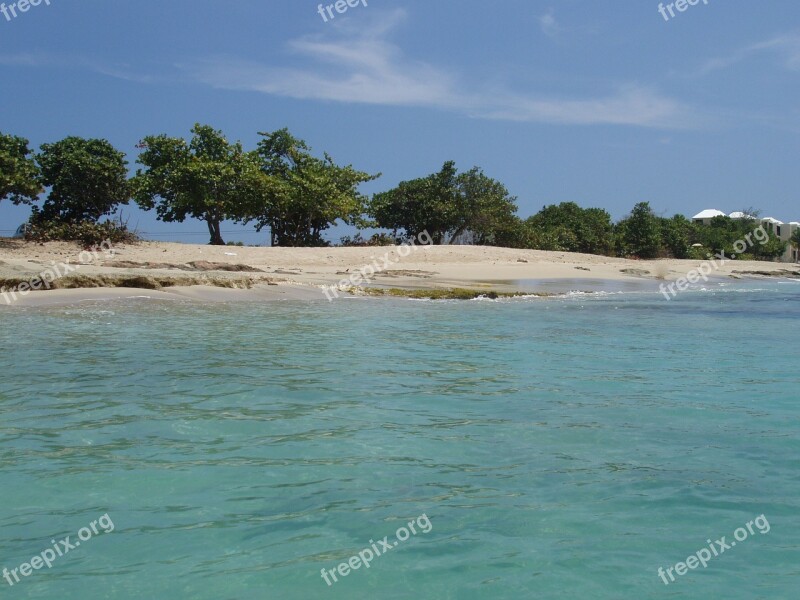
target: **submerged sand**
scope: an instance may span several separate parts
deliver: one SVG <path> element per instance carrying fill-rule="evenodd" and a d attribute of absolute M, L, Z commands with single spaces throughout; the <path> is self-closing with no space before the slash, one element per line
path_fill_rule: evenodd
<path fill-rule="evenodd" d="M 581 254 L 475 246 L 332 248 L 275 248 L 216 246 L 153 242 L 114 246 L 114 255 L 81 253 L 82 248 L 72 243 L 27 243 L 17 240 L 0 240 L 0 288 L 8 289 L 41 276 L 44 271 L 65 273 L 54 280 L 50 290 L 31 292 L 13 299 L 12 305 L 40 305 L 96 299 L 141 296 L 164 299 L 177 298 L 213 301 L 236 299 L 264 300 L 287 299 L 326 299 L 321 286 L 334 286 L 361 270 L 376 270 L 367 285 L 373 288 L 393 288 L 407 290 L 440 290 L 458 288 L 481 291 L 546 293 L 566 289 L 657 289 L 659 284 L 672 282 L 699 268 L 704 260 L 633 260 Z M 800 278 L 800 264 L 730 261 L 722 265 L 707 263 L 710 278 L 727 279 L 777 277 Z M 9 304 L 1 296 L 0 307 Z"/>

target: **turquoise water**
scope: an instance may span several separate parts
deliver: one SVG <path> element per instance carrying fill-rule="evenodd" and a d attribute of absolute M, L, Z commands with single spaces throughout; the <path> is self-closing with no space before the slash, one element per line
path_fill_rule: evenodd
<path fill-rule="evenodd" d="M 685 294 L 669 303 L 656 293 L 606 294 L 509 301 L 431 302 L 392 300 L 210 305 L 134 300 L 45 309 L 0 310 L 0 567 L 13 569 L 28 560 L 107 513 L 114 525 L 12 586 L 0 579 L 2 598 L 120 599 L 373 598 L 401 599 L 631 598 L 797 598 L 800 551 L 800 431 L 798 344 L 800 337 L 800 285 L 769 283 Z M 763 513 L 770 526 L 666 586 L 657 573 L 734 531 Z M 320 572 L 338 565 L 424 513 L 432 525 L 328 587 Z"/>

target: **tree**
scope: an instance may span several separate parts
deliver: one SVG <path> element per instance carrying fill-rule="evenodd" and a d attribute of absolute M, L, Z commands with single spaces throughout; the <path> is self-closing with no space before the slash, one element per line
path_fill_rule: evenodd
<path fill-rule="evenodd" d="M 149 210 L 155 207 L 160 220 L 167 222 L 183 222 L 188 216 L 207 222 L 211 245 L 225 245 L 221 233 L 221 221 L 244 219 L 246 207 L 264 195 L 271 182 L 261 172 L 258 156 L 254 153 L 245 153 L 240 143 L 229 143 L 221 132 L 209 126 L 197 124 L 191 130 L 193 136 L 191 142 L 162 135 L 145 137 L 138 147 L 144 150 L 136 161 L 145 168 L 138 170 L 132 182 L 135 200 L 142 208 Z"/>
<path fill-rule="evenodd" d="M 395 232 L 402 229 L 407 237 L 414 237 L 426 230 L 436 244 L 467 239 L 476 244 L 499 244 L 513 239 L 519 235 L 520 224 L 516 216 L 516 198 L 512 197 L 502 183 L 488 177 L 477 167 L 458 175 L 455 163 L 448 160 L 439 172 L 418 179 L 401 182 L 396 188 L 373 196 L 368 210 L 378 227 L 391 229 Z"/>
<path fill-rule="evenodd" d="M 574 202 L 567 202 L 557 205 L 546 206 L 538 213 L 529 219 L 529 225 L 538 232 L 542 250 L 577 252 L 592 254 L 608 255 L 613 253 L 614 247 L 613 226 L 610 215 L 607 211 L 597 208 L 584 209 Z"/>
<path fill-rule="evenodd" d="M 28 140 L 20 137 L 0 133 L 0 201 L 8 198 L 15 204 L 23 203 L 28 204 L 35 200 L 42 191 L 42 187 L 39 178 L 40 173 L 37 165 L 28 146 Z"/>
<path fill-rule="evenodd" d="M 38 222 L 57 222 L 73 224 L 84 222 L 97 222 L 102 216 L 114 214 L 120 204 L 127 204 L 130 198 L 125 155 L 114 148 L 108 141 L 101 139 L 87 139 L 76 137 L 68 137 L 54 144 L 43 144 L 36 158 L 41 170 L 43 184 L 51 189 L 41 209 L 34 211 L 34 220 Z"/>
<path fill-rule="evenodd" d="M 447 161 L 439 172 L 422 178 L 402 182 L 394 189 L 374 195 L 369 207 L 369 213 L 375 220 L 377 226 L 395 231 L 402 230 L 408 238 L 415 237 L 427 230 L 434 244 L 441 244 L 445 241 L 448 230 L 455 229 L 454 207 L 457 203 L 457 170 L 453 161 Z"/>
<path fill-rule="evenodd" d="M 785 254 L 789 242 L 782 241 L 771 231 L 767 231 L 767 239 L 763 244 L 756 238 L 757 241 L 752 245 L 746 254 L 750 254 L 754 260 L 776 260 Z M 745 239 L 745 236 L 739 239 Z M 735 247 L 732 251 L 735 253 Z M 752 234 L 752 231 L 747 233 Z"/>
<path fill-rule="evenodd" d="M 498 181 L 488 177 L 477 166 L 469 171 L 459 174 L 456 179 L 456 203 L 453 207 L 453 222 L 449 235 L 451 243 L 468 233 L 472 242 L 479 245 L 505 245 L 510 232 L 514 229 L 518 220 L 516 216 L 516 198 L 510 195 L 506 187 Z"/>
<path fill-rule="evenodd" d="M 618 224 L 618 230 L 621 254 L 646 259 L 656 258 L 660 253 L 662 244 L 660 223 L 658 218 L 653 212 L 648 202 L 637 203 L 630 215 Z"/>
<path fill-rule="evenodd" d="M 723 252 L 728 256 L 734 253 L 733 246 L 735 242 L 754 230 L 757 226 L 756 220 L 751 218 L 733 219 L 727 216 L 718 216 L 711 219 L 708 225 L 698 227 L 698 238 L 706 252 L 715 254 Z"/>
<path fill-rule="evenodd" d="M 350 165 L 339 167 L 326 152 L 323 159 L 314 157 L 304 141 L 293 136 L 286 128 L 270 133 L 259 133 L 263 138 L 258 145 L 257 154 L 261 170 L 271 183 L 245 208 L 243 222 L 256 221 L 257 230 L 270 227 L 272 246 L 321 246 L 327 244 L 320 234 L 339 220 L 347 224 L 359 224 L 365 208 L 366 198 L 358 192 L 359 184 L 380 177 L 356 170 Z"/>
<path fill-rule="evenodd" d="M 684 216 L 679 214 L 670 219 L 664 218 L 660 219 L 662 241 L 664 248 L 673 258 L 680 259 L 686 259 L 690 257 L 690 252 L 693 241 L 696 237 L 695 227 L 691 221 Z"/>

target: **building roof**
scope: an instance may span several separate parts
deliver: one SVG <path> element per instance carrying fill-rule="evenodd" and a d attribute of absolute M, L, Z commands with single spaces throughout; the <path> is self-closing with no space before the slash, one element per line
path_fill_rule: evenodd
<path fill-rule="evenodd" d="M 693 217 L 693 219 L 710 219 L 719 216 L 728 216 L 721 211 L 714 209 L 707 209 L 698 214 Z"/>
<path fill-rule="evenodd" d="M 761 219 L 759 219 L 763 222 L 768 222 L 779 225 L 785 224 L 783 222 L 778 220 L 771 217 L 765 217 Z"/>
<path fill-rule="evenodd" d="M 739 211 L 731 213 L 729 216 L 732 219 L 752 219 L 757 218 L 753 215 L 752 215 L 742 212 Z"/>

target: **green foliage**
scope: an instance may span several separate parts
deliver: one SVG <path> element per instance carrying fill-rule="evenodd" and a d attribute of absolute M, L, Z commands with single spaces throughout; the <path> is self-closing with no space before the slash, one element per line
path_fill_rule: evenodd
<path fill-rule="evenodd" d="M 492 245 L 500 247 L 526 249 L 537 248 L 537 235 L 527 223 L 515 215 L 511 215 L 509 219 L 504 219 L 498 223 L 492 234 L 493 238 Z"/>
<path fill-rule="evenodd" d="M 120 221 L 109 221 L 101 223 L 90 221 L 84 221 L 75 223 L 60 221 L 45 221 L 33 218 L 29 229 L 26 234 L 26 239 L 37 242 L 58 241 L 75 241 L 86 247 L 97 246 L 108 240 L 111 244 L 132 243 L 139 241 L 138 235 L 128 229 L 127 224 Z"/>
<path fill-rule="evenodd" d="M 757 241 L 753 245 L 749 250 L 755 260 L 775 260 L 782 256 L 786 251 L 788 242 L 782 241 L 775 235 L 771 232 L 768 232 L 769 238 L 767 242 L 763 244 Z"/>
<path fill-rule="evenodd" d="M 509 233 L 516 225 L 516 198 L 511 196 L 503 184 L 485 175 L 477 166 L 470 170 L 457 176 L 457 204 L 454 208 L 455 229 L 449 233 L 452 241 L 460 241 L 463 236 L 468 235 L 471 242 L 480 245 L 502 245 Z"/>
<path fill-rule="evenodd" d="M 689 248 L 686 258 L 692 260 L 704 260 L 708 258 L 709 252 L 705 248 L 701 247 L 693 247 L 695 246 Z"/>
<path fill-rule="evenodd" d="M 35 200 L 42 190 L 39 178 L 40 173 L 37 165 L 28 146 L 28 139 L 0 133 L 0 201 L 7 198 L 15 204 L 24 203 L 28 204 Z"/>
<path fill-rule="evenodd" d="M 423 178 L 402 182 L 394 189 L 375 195 L 369 205 L 368 210 L 370 216 L 374 218 L 377 226 L 393 230 L 396 235 L 401 229 L 407 238 L 415 237 L 424 231 L 428 232 L 436 245 L 444 242 L 447 232 L 456 228 L 455 207 L 457 203 L 457 170 L 453 161 L 445 163 L 439 172 Z"/>
<path fill-rule="evenodd" d="M 146 137 L 139 145 L 143 150 L 137 161 L 145 169 L 139 169 L 132 181 L 135 199 L 142 208 L 149 210 L 155 207 L 160 220 L 167 222 L 183 222 L 188 216 L 205 221 L 210 235 L 210 245 L 224 245 L 221 230 L 221 221 L 243 219 L 245 207 L 263 196 L 270 183 L 261 171 L 257 154 L 243 151 L 241 144 L 228 142 L 222 133 L 208 126 L 197 124 L 192 128 L 193 138 L 189 143 L 182 139 L 159 135 Z"/>
<path fill-rule="evenodd" d="M 488 177 L 477 167 L 459 175 L 453 161 L 447 161 L 439 172 L 419 179 L 402 182 L 395 188 L 374 196 L 368 209 L 377 226 L 392 229 L 395 233 L 402 230 L 408 238 L 416 237 L 425 230 L 429 233 L 435 244 L 457 241 L 466 241 L 483 245 L 507 242 L 519 234 L 519 222 L 516 216 L 516 200 L 501 183 Z"/>
<path fill-rule="evenodd" d="M 663 246 L 662 252 L 674 258 L 681 259 L 686 259 L 691 258 L 691 247 L 697 237 L 696 228 L 694 224 L 683 215 L 675 215 L 672 219 L 662 218 L 659 219 L 661 230 L 661 238 Z"/>
<path fill-rule="evenodd" d="M 733 246 L 736 241 L 742 239 L 747 233 L 751 233 L 758 225 L 754 219 L 746 219 L 736 220 L 726 216 L 717 216 L 712 219 L 708 225 L 697 227 L 698 240 L 707 251 L 714 254 L 724 252 L 728 256 L 735 253 Z"/>
<path fill-rule="evenodd" d="M 652 259 L 658 257 L 662 251 L 661 225 L 658 218 L 653 212 L 648 202 L 637 203 L 631 213 L 617 225 L 617 243 L 618 253 L 622 256 L 631 256 L 646 259 Z"/>
<path fill-rule="evenodd" d="M 370 238 L 365 240 L 360 232 L 353 236 L 343 236 L 340 240 L 339 245 L 343 247 L 374 247 L 391 246 L 398 245 L 399 241 L 390 235 L 385 233 L 375 233 Z"/>
<path fill-rule="evenodd" d="M 256 152 L 262 172 L 269 184 L 245 207 L 243 222 L 255 221 L 257 230 L 270 227 L 272 246 L 328 246 L 321 234 L 338 221 L 352 225 L 361 225 L 366 198 L 357 191 L 361 183 L 376 179 L 380 175 L 372 175 L 356 170 L 350 165 L 339 167 L 327 153 L 321 159 L 313 156 L 305 142 L 291 135 L 287 128 L 270 133 L 259 133 L 263 137 Z"/>
<path fill-rule="evenodd" d="M 765 260 L 773 260 L 783 255 L 786 249 L 787 242 L 782 241 L 771 231 L 754 218 L 732 219 L 726 216 L 719 216 L 712 219 L 708 226 L 700 226 L 696 228 L 697 238 L 704 248 L 705 252 L 715 254 L 724 252 L 726 256 L 736 255 L 738 259 Z M 745 253 L 741 252 L 742 243 L 748 244 Z M 740 247 L 738 253 L 736 248 L 737 242 Z M 756 235 L 757 230 L 763 232 Z"/>
<path fill-rule="evenodd" d="M 45 222 L 53 221 L 74 224 L 86 221 L 97 222 L 103 216 L 114 214 L 120 204 L 127 204 L 130 198 L 125 155 L 114 148 L 108 141 L 100 139 L 85 139 L 77 137 L 68 137 L 54 144 L 43 144 L 36 158 L 41 171 L 42 183 L 51 189 L 40 211 L 35 212 L 36 219 Z"/>
<path fill-rule="evenodd" d="M 537 249 L 607 255 L 613 254 L 614 248 L 613 226 L 610 215 L 604 210 L 596 208 L 583 209 L 573 201 L 556 205 L 546 206 L 538 213 L 527 220 L 528 226 L 539 235 Z"/>

